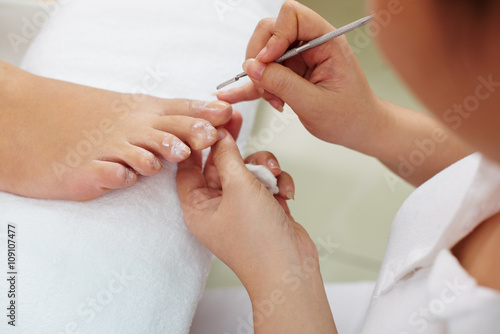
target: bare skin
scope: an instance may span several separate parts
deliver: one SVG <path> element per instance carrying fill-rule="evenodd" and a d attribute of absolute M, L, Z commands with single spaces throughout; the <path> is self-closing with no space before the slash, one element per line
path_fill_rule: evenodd
<path fill-rule="evenodd" d="M 249 42 L 247 50 L 247 60 L 242 66 L 253 81 L 244 86 L 220 92 L 217 98 L 230 103 L 256 99 L 262 97 L 269 101 L 274 106 L 282 107 L 284 99 L 298 116 L 308 131 L 318 138 L 330 143 L 341 145 L 377 158 L 394 172 L 413 185 L 418 186 L 446 167 L 474 151 L 435 117 L 401 107 L 380 99 L 373 93 L 355 56 L 344 37 L 340 37 L 303 53 L 285 62 L 283 66 L 272 62 L 286 51 L 290 44 L 296 41 L 307 41 L 331 31 L 335 28 L 310 9 L 294 1 L 288 1 L 283 5 L 278 18 L 261 20 Z M 419 143 L 433 141 L 435 151 L 425 159 L 421 165 L 415 165 L 410 171 L 401 163 L 402 159 L 408 160 L 411 152 L 419 149 Z"/>
<path fill-rule="evenodd" d="M 0 155 L 2 159 L 0 178 L 0 190 L 27 197 L 74 200 L 89 200 L 100 196 L 112 190 L 127 187 L 135 183 L 140 175 L 148 176 L 157 173 L 162 167 L 160 157 L 172 163 L 187 159 L 192 150 L 201 150 L 214 144 L 219 136 L 215 127 L 225 123 L 231 118 L 232 109 L 229 104 L 217 101 L 208 104 L 202 101 L 172 100 L 118 93 L 36 76 L 0 61 L 0 137 Z"/>
<path fill-rule="evenodd" d="M 482 223 L 471 233 L 459 242 L 452 250 L 453 253 L 457 258 L 461 264 L 469 273 L 473 277 L 477 280 L 478 284 L 495 289 L 500 291 L 500 266 L 498 266 L 500 250 L 500 223 L 500 214 L 496 214 Z"/>
<path fill-rule="evenodd" d="M 314 243 L 310 238 L 304 228 L 292 218 L 286 200 L 293 196 L 295 190 L 292 178 L 280 169 L 276 159 L 270 152 L 258 152 L 242 160 L 238 149 L 231 135 L 221 130 L 224 137 L 213 146 L 206 167 L 202 170 L 200 153 L 196 152 L 185 161 L 179 164 L 177 178 L 178 192 L 187 226 L 195 236 L 234 271 L 247 289 L 253 306 L 255 333 L 337 333 L 324 289 L 319 267 L 318 253 Z M 243 163 L 256 163 L 267 167 L 278 179 L 279 194 L 272 196 L 267 189 L 256 180 L 245 167 Z M 289 321 L 291 314 L 299 316 L 293 321 Z M 240 205 L 251 201 L 251 205 Z"/>
<path fill-rule="evenodd" d="M 273 63 L 292 43 L 314 39 L 333 28 L 318 15 L 295 1 L 286 1 L 278 18 L 263 20 L 256 29 L 248 47 L 248 58 L 243 67 L 253 82 L 245 86 L 219 93 L 218 98 L 231 103 L 263 97 L 279 110 L 285 102 L 290 105 L 308 130 L 320 139 L 349 147 L 378 158 L 390 168 L 398 172 L 398 157 L 415 150 L 415 140 L 432 140 L 436 127 L 446 139 L 411 175 L 400 175 L 415 185 L 421 184 L 447 166 L 474 151 L 480 151 L 495 162 L 500 163 L 499 143 L 500 105 L 500 44 L 495 42 L 500 28 L 500 4 L 494 3 L 482 19 L 475 22 L 468 7 L 458 11 L 456 2 L 449 1 L 452 11 L 445 10 L 443 2 L 432 0 L 402 0 L 403 9 L 377 37 L 381 50 L 408 85 L 435 116 L 428 116 L 396 106 L 375 98 L 344 38 L 340 38 L 303 53 L 282 65 Z M 193 157 L 180 164 L 177 179 L 179 193 L 187 225 L 194 235 L 227 264 L 241 279 L 250 296 L 254 310 L 255 333 L 336 333 L 335 324 L 329 309 L 318 269 L 312 264 L 308 278 L 303 278 L 295 291 L 287 289 L 283 275 L 296 266 L 303 269 L 307 260 L 313 259 L 312 242 L 303 229 L 294 221 L 280 196 L 273 197 L 246 171 L 230 137 L 226 135 L 214 148 L 213 161 L 220 180 L 202 172 L 199 162 Z M 500 252 L 500 213 L 478 225 L 473 232 L 454 247 L 453 252 L 464 268 L 484 286 L 500 290 L 500 264 L 496 255 Z M 445 116 L 449 108 L 474 94 L 482 98 L 474 113 L 455 112 L 461 122 L 448 122 Z M 393 0 L 370 0 L 371 9 L 376 13 L 394 6 Z M 270 315 L 260 322 L 259 305 L 270 300 L 274 308 Z M 272 301 L 276 288 L 284 293 L 286 302 Z M 451 17 L 451 21 L 443 25 L 443 17 Z"/>
<path fill-rule="evenodd" d="M 382 32 L 378 39 L 381 48 L 387 57 L 424 104 L 439 118 L 445 120 L 447 110 L 456 103 L 462 103 L 466 97 L 488 94 L 487 98 L 482 99 L 478 107 L 466 117 L 462 117 L 460 125 L 455 127 L 454 131 L 462 140 L 475 150 L 480 151 L 496 163 L 500 163 L 500 154 L 498 148 L 500 141 L 500 134 L 498 127 L 500 116 L 498 109 L 500 105 L 500 67 L 497 60 L 500 55 L 500 46 L 492 42 L 500 30 L 500 6 L 497 2 L 489 11 L 490 16 L 486 16 L 479 21 L 471 17 L 468 8 L 458 8 L 458 13 L 464 15 L 450 18 L 452 26 L 464 28 L 461 32 L 444 25 L 438 18 L 446 9 L 438 6 L 435 1 L 427 0 L 418 2 L 404 1 L 405 10 L 394 18 L 390 26 Z M 500 214 L 483 222 L 471 233 L 455 246 L 452 251 L 462 265 L 481 285 L 500 290 L 500 266 L 497 255 L 500 251 Z M 388 7 L 388 0 L 371 1 L 375 12 Z M 403 36 L 414 35 L 413 42 Z M 462 36 L 461 42 L 457 43 L 456 36 Z M 429 73 L 434 73 L 433 80 L 429 80 Z M 435 31 L 444 31 L 436 35 Z"/>

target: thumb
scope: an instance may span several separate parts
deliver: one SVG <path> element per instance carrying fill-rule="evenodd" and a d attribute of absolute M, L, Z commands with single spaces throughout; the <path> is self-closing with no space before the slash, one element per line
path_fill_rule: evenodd
<path fill-rule="evenodd" d="M 240 153 L 235 141 L 226 129 L 221 128 L 219 131 L 219 136 L 222 137 L 212 148 L 212 154 L 213 162 L 216 168 L 220 178 L 223 191 L 226 190 L 236 189 L 241 190 L 244 183 L 253 177 L 249 170 L 246 167 Z"/>
<path fill-rule="evenodd" d="M 307 96 L 314 96 L 315 85 L 302 77 L 289 68 L 280 64 L 272 62 L 267 64 L 259 62 L 254 59 L 247 59 L 243 65 L 243 68 L 250 78 L 262 86 L 263 89 L 277 96 L 294 109 L 301 109 L 309 104 L 307 100 Z"/>

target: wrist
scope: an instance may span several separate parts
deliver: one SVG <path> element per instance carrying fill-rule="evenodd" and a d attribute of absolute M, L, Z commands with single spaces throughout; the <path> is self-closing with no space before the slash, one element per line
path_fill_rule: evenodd
<path fill-rule="evenodd" d="M 262 245 L 259 249 L 264 249 L 266 252 L 254 252 L 250 258 L 246 257 L 244 261 L 240 261 L 240 266 L 231 267 L 243 284 L 251 297 L 260 298 L 268 294 L 275 288 L 285 288 L 288 286 L 294 286 L 303 281 L 320 284 L 322 288 L 322 280 L 320 270 L 318 252 L 316 246 L 308 236 L 306 240 L 296 240 L 292 241 L 292 247 L 289 242 L 280 243 L 286 239 L 282 238 L 271 243 Z"/>
<path fill-rule="evenodd" d="M 0 61 L 0 96 L 3 98 L 8 97 L 8 94 L 6 94 L 6 90 L 8 87 L 8 81 L 10 65 L 9 64 L 2 61 Z"/>
<path fill-rule="evenodd" d="M 387 150 L 387 145 L 392 139 L 392 135 L 391 133 L 395 126 L 390 103 L 380 98 L 373 94 L 368 112 L 369 117 L 364 118 L 361 122 L 362 126 L 362 130 L 358 132 L 361 134 L 355 144 L 350 147 L 348 147 L 362 153 L 377 158 Z"/>
<path fill-rule="evenodd" d="M 317 259 L 308 259 L 299 264 L 289 265 L 287 269 L 275 270 L 259 280 L 254 279 L 251 283 L 247 282 L 245 286 L 249 294 L 252 304 L 255 333 L 266 332 L 307 333 L 335 333 L 335 327 L 321 276 Z"/>
<path fill-rule="evenodd" d="M 273 269 L 247 280 L 243 283 L 249 294 L 251 301 L 257 303 L 265 301 L 275 301 L 281 296 L 286 296 L 290 299 L 305 293 L 312 293 L 316 295 L 324 289 L 321 274 L 319 270 L 319 265 L 313 261 L 300 264 L 293 264 L 279 270 Z"/>
<path fill-rule="evenodd" d="M 27 89 L 19 82 L 21 73 L 27 73 L 10 64 L 0 60 L 0 99 L 5 103 L 10 103 L 7 101 L 15 101 L 19 98 L 17 93 L 22 89 Z"/>

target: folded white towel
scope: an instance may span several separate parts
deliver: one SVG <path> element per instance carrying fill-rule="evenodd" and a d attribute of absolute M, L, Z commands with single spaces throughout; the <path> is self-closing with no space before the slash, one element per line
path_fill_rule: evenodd
<path fill-rule="evenodd" d="M 185 227 L 176 192 L 175 165 L 165 163 L 163 170 L 155 176 L 143 178 L 134 186 L 87 203 L 28 199 L 0 192 L 0 248 L 6 250 L 7 224 L 15 224 L 17 231 L 17 250 L 18 283 L 16 333 L 187 333 L 210 267 L 212 256 Z M 22 66 L 26 69 L 41 75 L 122 92 L 145 92 L 159 97 L 209 99 L 217 84 L 240 72 L 247 41 L 259 19 L 277 14 L 281 0 L 232 1 L 218 0 L 213 1 L 191 0 L 176 1 L 142 0 L 67 0 L 62 1 L 56 13 L 33 43 Z M 243 140 L 249 136 L 256 103 L 246 103 L 238 106 L 244 117 Z M 0 322 L 0 332 L 7 333 L 12 329 L 5 320 Z M 6 256 L 0 256 L 0 267 L 6 268 Z M 6 279 L 1 279 L 0 291 L 5 291 Z"/>

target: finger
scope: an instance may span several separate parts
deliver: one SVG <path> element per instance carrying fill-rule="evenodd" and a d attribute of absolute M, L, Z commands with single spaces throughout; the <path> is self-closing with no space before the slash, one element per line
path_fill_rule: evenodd
<path fill-rule="evenodd" d="M 285 212 L 286 214 L 290 216 L 291 214 L 290 210 L 286 201 L 287 200 L 282 197 L 277 195 L 275 195 L 275 197 L 278 202 L 281 206 Z"/>
<path fill-rule="evenodd" d="M 187 116 L 197 118 L 202 118 L 208 121 L 215 126 L 219 126 L 226 123 L 230 119 L 232 112 L 232 106 L 224 101 L 211 101 L 211 102 L 183 99 L 162 99 L 161 102 L 162 116 L 168 116 L 172 115 Z"/>
<path fill-rule="evenodd" d="M 249 180 L 257 181 L 256 180 L 247 168 L 246 168 L 236 143 L 230 134 L 225 129 L 221 129 L 220 132 L 223 137 L 212 147 L 213 153 L 213 161 L 221 181 L 222 189 L 231 191 L 233 189 L 241 191 L 241 187 L 246 186 L 245 182 Z"/>
<path fill-rule="evenodd" d="M 234 110 L 231 119 L 225 124 L 223 126 L 231 135 L 234 139 L 237 139 L 239 135 L 241 128 L 243 120 L 242 116 L 240 112 L 236 110 Z"/>
<path fill-rule="evenodd" d="M 264 48 L 256 57 L 260 61 L 266 63 L 274 61 L 287 51 L 290 45 L 298 41 L 309 41 L 325 34 L 333 30 L 332 26 L 318 14 L 312 10 L 296 1 L 287 1 L 282 6 L 278 17 L 275 22 L 272 35 Z"/>
<path fill-rule="evenodd" d="M 257 99 L 261 97 L 261 96 L 252 82 L 249 82 L 242 86 L 223 91 L 217 92 L 217 97 L 218 99 L 232 104 L 244 101 L 252 101 Z"/>
<path fill-rule="evenodd" d="M 273 35 L 274 26 L 276 21 L 276 18 L 268 18 L 260 21 L 257 26 L 247 46 L 246 59 L 255 58 L 259 52 L 263 49 Z M 261 97 L 267 101 L 276 109 L 280 111 L 283 111 L 284 102 L 280 99 L 274 95 L 265 90 L 258 82 L 254 82 L 254 91 Z"/>
<path fill-rule="evenodd" d="M 242 86 L 227 90 L 218 92 L 217 94 L 217 98 L 228 103 L 237 103 L 245 101 L 252 101 L 262 97 L 263 98 L 270 103 L 272 107 L 279 111 L 283 111 L 284 103 L 280 98 L 264 90 L 260 92 L 255 86 L 254 82 L 250 82 Z"/>
<path fill-rule="evenodd" d="M 314 96 L 317 92 L 317 87 L 306 79 L 296 73 L 291 69 L 276 63 L 265 64 L 251 59 L 244 63 L 245 72 L 250 76 L 252 80 L 258 82 L 263 86 L 265 90 L 277 96 L 291 106 L 295 110 L 305 110 L 309 109 L 308 100 L 303 96 Z"/>
<path fill-rule="evenodd" d="M 214 126 L 208 121 L 204 119 L 188 117 L 186 116 L 162 116 L 154 119 L 152 126 L 156 129 L 171 134 L 188 143 L 190 147 L 196 150 L 201 150 L 211 146 L 218 140 L 218 133 Z"/>
<path fill-rule="evenodd" d="M 289 173 L 285 172 L 281 172 L 277 177 L 277 184 L 279 191 L 279 195 L 285 199 L 294 199 L 295 193 L 295 187 L 293 179 Z"/>
<path fill-rule="evenodd" d="M 207 160 L 205 164 L 204 174 L 207 181 L 207 187 L 215 189 L 220 189 L 222 188 L 220 180 L 219 175 L 213 161 L 213 151 L 211 151 L 208 156 Z M 233 138 L 237 138 L 239 134 L 241 127 L 243 119 L 241 113 L 235 110 L 231 119 L 228 123 L 223 126 L 230 133 Z"/>
<path fill-rule="evenodd" d="M 276 18 L 267 18 L 260 21 L 257 25 L 249 41 L 246 52 L 246 58 L 255 58 L 262 49 L 266 46 L 270 39 L 273 35 Z"/>
<path fill-rule="evenodd" d="M 177 184 L 177 190 L 179 198 L 181 204 L 189 204 L 190 196 L 196 189 L 206 188 L 206 184 L 205 179 L 202 172 L 202 165 L 201 152 L 195 151 L 189 158 L 182 162 L 178 164 L 177 174 L 176 178 Z"/>
<path fill-rule="evenodd" d="M 267 167 L 273 174 L 275 177 L 281 173 L 281 169 L 279 164 L 276 158 L 272 153 L 266 151 L 262 151 L 250 155 L 243 161 L 246 163 L 256 165 L 261 165 Z"/>

